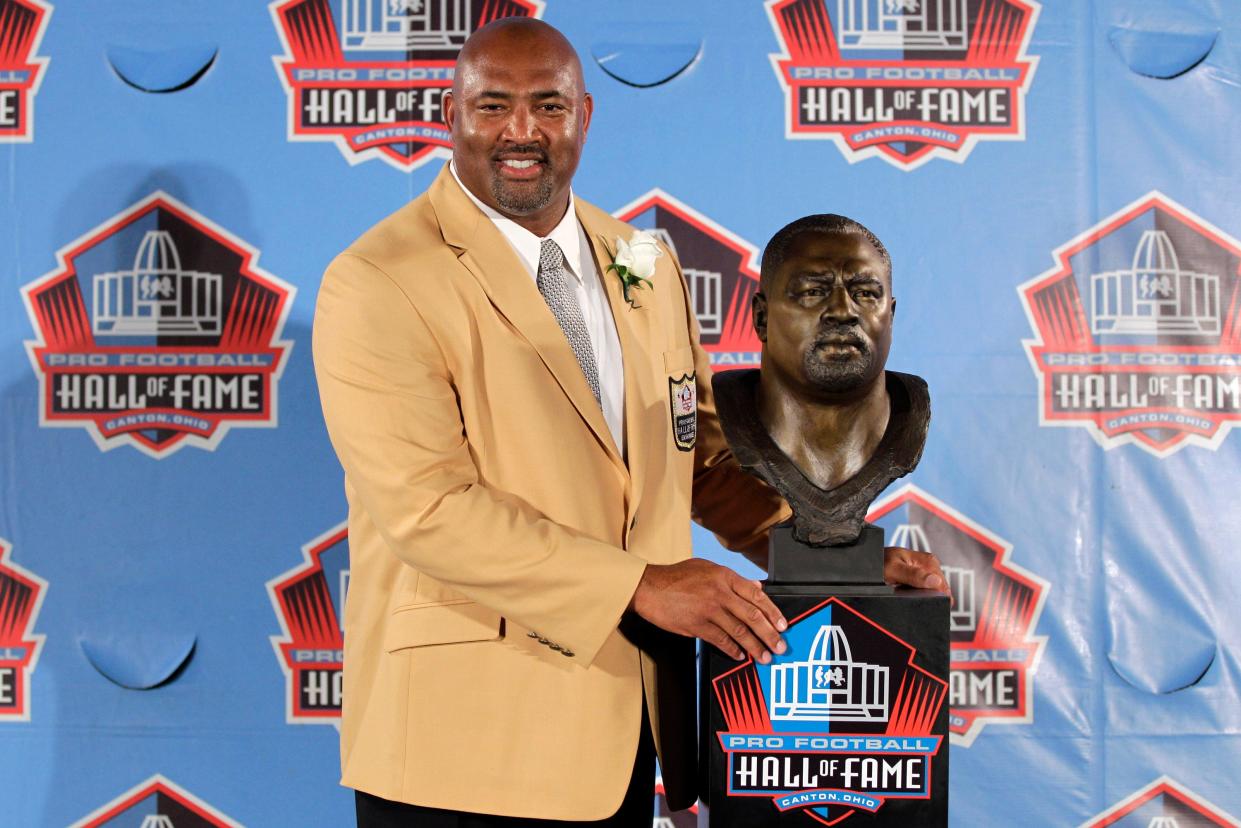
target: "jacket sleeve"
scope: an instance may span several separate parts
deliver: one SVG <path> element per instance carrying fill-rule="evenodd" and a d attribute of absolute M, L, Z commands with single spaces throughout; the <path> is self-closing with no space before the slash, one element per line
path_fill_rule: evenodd
<path fill-rule="evenodd" d="M 712 387 L 712 372 L 708 353 L 701 347 L 697 322 L 680 265 L 673 256 L 684 294 L 694 353 L 697 382 L 697 440 L 695 448 L 692 499 L 692 518 L 713 533 L 722 545 L 743 555 L 762 569 L 767 569 L 769 531 L 772 526 L 791 517 L 791 510 L 779 493 L 758 478 L 744 471 L 735 460 L 723 434 L 717 414 Z"/>
<path fill-rule="evenodd" d="M 644 571 L 645 563 L 617 547 L 588 538 L 554 523 L 514 496 L 482 484 L 471 453 L 446 360 L 424 318 L 402 289 L 384 271 L 362 258 L 346 252 L 328 267 L 319 295 L 313 332 L 314 363 L 328 432 L 355 497 L 393 553 L 405 563 L 525 627 L 538 630 L 575 653 L 574 663 L 588 665 L 617 625 Z"/>

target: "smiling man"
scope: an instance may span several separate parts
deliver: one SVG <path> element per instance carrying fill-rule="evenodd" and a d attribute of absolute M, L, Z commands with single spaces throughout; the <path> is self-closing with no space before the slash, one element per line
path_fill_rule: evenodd
<path fill-rule="evenodd" d="M 365 233 L 329 265 L 319 293 L 314 329 L 315 368 L 328 431 L 344 471 L 349 506 L 350 584 L 344 615 L 345 649 L 341 747 L 343 784 L 356 789 L 359 826 L 650 825 L 653 808 L 653 765 L 657 750 L 670 806 L 686 808 L 697 796 L 694 636 L 739 659 L 783 652 L 785 621 L 757 583 L 707 561 L 691 559 L 690 514 L 732 548 L 763 562 L 769 527 L 790 514 L 783 499 L 732 461 L 715 415 L 709 360 L 699 344 L 687 290 L 674 255 L 657 257 L 647 285 L 627 291 L 607 269 L 622 240 L 643 248 L 633 229 L 574 196 L 571 186 L 593 113 L 577 55 L 562 35 L 543 22 L 522 18 L 497 21 L 475 32 L 462 49 L 445 111 L 455 153 L 428 191 Z"/>

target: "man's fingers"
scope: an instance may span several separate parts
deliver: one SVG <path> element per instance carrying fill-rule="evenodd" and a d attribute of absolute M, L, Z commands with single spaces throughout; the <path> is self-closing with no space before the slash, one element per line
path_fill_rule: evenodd
<path fill-rule="evenodd" d="M 710 643 L 735 660 L 740 661 L 744 659 L 745 652 L 726 631 L 715 623 L 707 622 L 707 626 L 699 637 Z"/>
<path fill-rule="evenodd" d="M 738 596 L 726 602 L 723 608 L 736 622 L 733 628 L 735 639 L 745 647 L 750 654 L 763 663 L 768 663 L 769 659 L 764 660 L 762 656 L 774 653 L 782 653 L 786 647 L 779 634 L 761 611 L 757 607 Z"/>
<path fill-rule="evenodd" d="M 745 582 L 752 603 L 756 604 L 765 615 L 773 627 L 780 632 L 787 630 L 787 622 L 782 613 L 764 592 L 761 581 L 752 580 Z M 743 597 L 747 594 L 743 592 Z"/>
<path fill-rule="evenodd" d="M 894 584 L 937 590 L 951 596 L 950 589 L 939 562 L 932 554 L 900 548 L 889 548 L 885 563 L 885 580 Z"/>

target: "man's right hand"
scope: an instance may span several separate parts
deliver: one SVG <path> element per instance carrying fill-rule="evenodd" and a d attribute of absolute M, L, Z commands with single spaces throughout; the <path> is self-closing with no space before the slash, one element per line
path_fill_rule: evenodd
<path fill-rule="evenodd" d="M 786 645 L 780 634 L 787 628 L 787 621 L 763 591 L 761 582 L 743 578 L 730 569 L 702 559 L 690 559 L 675 564 L 667 565 L 648 564 L 630 603 L 630 609 L 649 622 L 665 630 L 682 635 L 701 638 L 735 659 L 741 660 L 748 654 L 763 665 L 771 662 L 771 652 L 785 653 Z"/>

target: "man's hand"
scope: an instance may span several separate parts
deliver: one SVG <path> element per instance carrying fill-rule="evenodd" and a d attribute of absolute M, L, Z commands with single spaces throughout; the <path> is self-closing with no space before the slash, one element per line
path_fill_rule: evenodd
<path fill-rule="evenodd" d="M 728 568 L 700 559 L 692 559 L 669 565 L 648 564 L 629 607 L 647 621 L 669 632 L 703 639 L 735 659 L 742 660 L 747 653 L 760 663 L 767 664 L 772 660 L 771 652 L 784 653 L 787 647 L 779 633 L 787 628 L 787 621 L 762 590 L 761 582 L 743 578 Z"/>
<path fill-rule="evenodd" d="M 937 590 L 946 594 L 951 598 L 951 592 L 938 560 L 933 554 L 898 547 L 886 547 L 885 552 L 884 579 L 890 584 Z"/>

